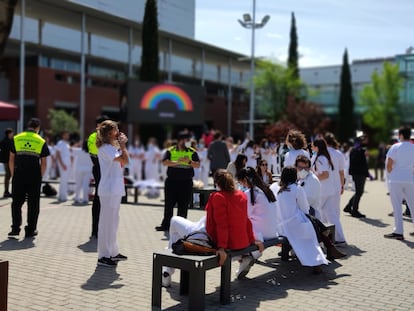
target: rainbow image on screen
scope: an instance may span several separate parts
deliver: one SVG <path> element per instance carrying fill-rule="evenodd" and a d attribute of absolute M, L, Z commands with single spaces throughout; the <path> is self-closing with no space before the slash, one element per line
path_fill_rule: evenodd
<path fill-rule="evenodd" d="M 156 110 L 163 101 L 169 101 L 174 103 L 178 111 L 183 111 L 188 112 L 193 110 L 193 105 L 191 100 L 187 93 L 180 88 L 169 84 L 162 84 L 153 87 L 148 90 L 144 95 L 140 103 L 140 108 L 147 110 Z"/>

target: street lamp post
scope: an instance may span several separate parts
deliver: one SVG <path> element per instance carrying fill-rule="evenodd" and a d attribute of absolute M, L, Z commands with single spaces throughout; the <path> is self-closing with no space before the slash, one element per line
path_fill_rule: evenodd
<path fill-rule="evenodd" d="M 238 20 L 242 27 L 249 29 L 251 29 L 251 61 L 250 68 L 251 72 L 250 91 L 249 119 L 249 132 L 252 139 L 254 139 L 255 104 L 254 99 L 255 101 L 255 91 L 253 78 L 255 73 L 255 30 L 264 27 L 269 20 L 271 16 L 267 15 L 262 18 L 261 22 L 256 23 L 256 0 L 253 0 L 253 9 L 252 16 L 248 13 L 243 14 L 243 20 Z"/>

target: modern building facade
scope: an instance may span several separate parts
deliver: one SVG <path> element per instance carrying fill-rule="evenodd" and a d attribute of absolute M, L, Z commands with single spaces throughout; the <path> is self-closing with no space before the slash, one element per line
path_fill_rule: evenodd
<path fill-rule="evenodd" d="M 387 62 L 398 64 L 401 76 L 405 79 L 403 88 L 400 93 L 400 103 L 401 107 L 404 112 L 404 117 L 403 121 L 410 124 L 414 124 L 414 55 L 412 49 L 408 49 L 406 54 L 397 55 L 392 57 L 372 59 L 358 60 L 353 61 L 350 65 L 354 99 L 355 99 L 355 110 L 357 114 L 361 114 L 361 106 L 358 105 L 360 91 L 367 85 L 371 84 L 371 77 L 374 72 L 382 72 L 384 63 Z M 321 104 L 327 114 L 335 118 L 338 113 L 340 84 L 341 65 L 318 67 L 304 68 L 300 69 L 300 77 L 311 90 L 308 95 L 308 100 L 316 103 Z"/>
<path fill-rule="evenodd" d="M 118 119 L 120 107 L 120 87 L 129 78 L 136 78 L 141 64 L 141 37 L 145 0 L 20 0 L 15 12 L 12 31 L 1 66 L 0 79 L 0 100 L 16 103 L 23 107 L 23 123 L 32 116 L 39 116 L 44 126 L 48 127 L 47 115 L 50 109 L 64 109 L 79 119 L 81 136 L 95 129 L 95 116 L 104 113 Z M 204 128 L 216 128 L 237 138 L 243 138 L 249 117 L 249 99 L 246 93 L 250 79 L 250 60 L 244 55 L 194 40 L 195 0 L 158 0 L 160 30 L 159 45 L 160 70 L 163 82 L 204 86 L 206 95 L 204 102 L 204 122 L 195 126 L 199 132 Z M 414 124 L 414 58 L 413 49 L 408 49 L 406 53 L 392 57 L 354 61 L 350 66 L 356 107 L 358 113 L 358 94 L 363 87 L 371 82 L 371 76 L 374 71 L 381 71 L 385 61 L 398 63 L 402 77 L 406 79 L 400 96 L 406 122 Z M 335 118 L 338 112 L 341 65 L 324 67 L 302 68 L 300 72 L 301 78 L 313 90 L 307 95 L 310 101 L 321 104 L 327 114 Z M 139 132 L 139 125 L 133 124 L 133 133 Z"/>
<path fill-rule="evenodd" d="M 48 126 L 47 114 L 50 109 L 65 109 L 79 119 L 81 136 L 95 129 L 95 116 L 105 113 L 115 118 L 119 115 L 120 95 L 120 86 L 129 78 L 134 78 L 139 70 L 141 59 L 141 38 L 142 24 L 121 16 L 122 12 L 110 13 L 94 8 L 92 4 L 106 1 L 88 1 L 88 5 L 83 1 L 21 0 L 15 11 L 14 22 L 2 66 L 3 70 L 0 89 L 4 100 L 17 103 L 24 107 L 24 115 L 25 121 L 32 116 L 40 116 L 44 125 Z M 210 127 L 218 128 L 226 133 L 242 137 L 245 126 L 236 121 L 248 119 L 248 97 L 244 94 L 250 78 L 250 67 L 244 55 L 226 50 L 185 37 L 160 30 L 159 37 L 159 54 L 161 75 L 164 82 L 202 85 L 205 89 L 205 124 L 199 124 L 197 128 Z M 143 1 L 124 1 L 131 8 L 135 2 L 143 10 Z M 159 1 L 161 17 L 166 14 L 162 9 L 163 1 Z M 171 4 L 182 1 L 165 1 Z M 190 4 L 195 2 L 184 0 Z"/>
<path fill-rule="evenodd" d="M 195 39 L 195 0 L 157 0 L 159 29 L 163 31 L 171 33 L 191 39 Z M 80 5 L 87 6 L 106 13 L 124 18 L 138 23 L 142 23 L 146 0 L 68 0 Z"/>

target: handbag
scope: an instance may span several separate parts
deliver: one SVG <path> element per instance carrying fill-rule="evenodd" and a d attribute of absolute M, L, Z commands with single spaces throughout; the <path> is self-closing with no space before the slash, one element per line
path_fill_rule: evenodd
<path fill-rule="evenodd" d="M 216 245 L 209 235 L 203 231 L 195 231 L 178 240 L 172 244 L 172 249 L 174 254 L 181 255 L 198 255 L 202 256 L 215 255 L 217 250 Z"/>

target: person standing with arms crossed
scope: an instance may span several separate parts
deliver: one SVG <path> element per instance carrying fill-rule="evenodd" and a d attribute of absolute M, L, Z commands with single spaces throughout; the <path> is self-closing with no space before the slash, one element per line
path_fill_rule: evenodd
<path fill-rule="evenodd" d="M 46 168 L 46 157 L 49 156 L 49 150 L 45 141 L 38 133 L 40 128 L 40 120 L 36 118 L 32 118 L 28 123 L 26 131 L 14 136 L 10 153 L 9 164 L 12 178 L 12 203 L 11 207 L 12 213 L 12 221 L 11 232 L 7 235 L 10 237 L 15 237 L 19 235 L 22 222 L 22 214 L 21 209 L 27 197 L 27 226 L 25 226 L 25 238 L 37 236 L 37 224 L 40 207 L 40 200 L 41 180 Z"/>
<path fill-rule="evenodd" d="M 160 226 L 155 227 L 155 231 L 168 231 L 170 227 L 170 222 L 173 215 L 173 209 L 176 203 L 178 207 L 177 215 L 186 218 L 191 198 L 192 200 L 192 195 L 194 168 L 200 168 L 200 162 L 196 150 L 186 145 L 186 141 L 189 141 L 190 137 L 188 133 L 182 132 L 178 134 L 177 140 L 177 144 L 168 149 L 165 153 L 162 161 L 163 165 L 167 166 L 167 177 L 165 181 L 164 194 L 165 200 L 164 213 L 164 217 Z"/>
<path fill-rule="evenodd" d="M 95 193 L 92 205 L 92 229 L 91 238 L 98 238 L 98 228 L 100 208 L 100 202 L 98 194 L 98 188 L 100 180 L 100 168 L 98 158 L 98 149 L 96 145 L 96 141 L 97 131 L 95 131 L 89 135 L 87 142 L 88 151 L 91 158 L 93 164 L 92 171 L 94 179 L 95 185 Z M 104 115 L 96 117 L 96 130 L 97 130 L 100 124 L 105 121 L 109 120 L 109 116 Z"/>
<path fill-rule="evenodd" d="M 386 169 L 388 174 L 388 178 L 390 197 L 393 209 L 395 227 L 392 233 L 383 235 L 386 238 L 404 240 L 403 230 L 402 207 L 402 201 L 405 199 L 410 209 L 412 216 L 414 211 L 414 178 L 413 174 L 414 162 L 414 145 L 410 140 L 411 132 L 411 128 L 405 126 L 400 128 L 398 133 L 400 142 L 392 145 L 387 154 L 386 159 Z M 410 232 L 410 236 L 414 236 L 414 232 Z M 412 217 L 413 225 L 414 223 L 414 217 Z"/>

